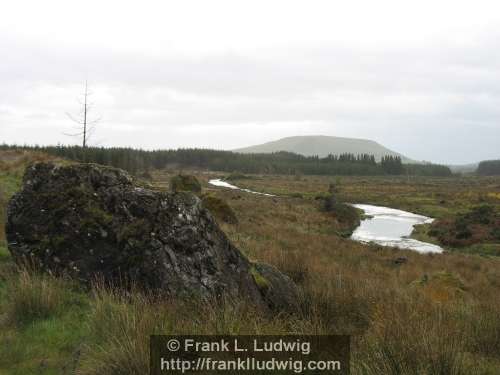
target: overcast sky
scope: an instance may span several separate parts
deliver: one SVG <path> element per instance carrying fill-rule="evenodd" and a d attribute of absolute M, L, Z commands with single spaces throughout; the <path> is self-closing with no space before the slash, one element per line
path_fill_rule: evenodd
<path fill-rule="evenodd" d="M 90 143 L 105 146 L 124 146 L 152 148 L 203 147 L 229 149 L 261 143 L 287 136 L 317 134 L 373 139 L 414 159 L 448 163 L 465 163 L 500 157 L 500 3 L 496 1 L 384 1 L 272 1 L 205 0 L 201 1 L 52 1 L 7 0 L 2 2 L 0 16 L 0 142 L 38 144 L 76 143 L 75 139 L 65 136 L 73 126 L 65 112 L 79 113 L 78 99 L 87 78 L 92 92 L 94 116 L 102 118 Z"/>

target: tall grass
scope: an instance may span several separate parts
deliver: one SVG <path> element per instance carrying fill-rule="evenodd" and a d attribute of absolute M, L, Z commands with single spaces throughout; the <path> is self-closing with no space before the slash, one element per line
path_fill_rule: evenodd
<path fill-rule="evenodd" d="M 149 336 L 157 331 L 165 320 L 161 313 L 140 294 L 134 294 L 128 302 L 124 296 L 115 291 L 103 289 L 94 291 L 94 295 L 89 326 L 93 339 L 93 345 L 87 345 L 84 350 L 85 354 L 78 373 L 87 375 L 96 374 L 122 375 L 135 374 L 139 375 L 148 373 L 149 357 Z"/>
<path fill-rule="evenodd" d="M 3 323 L 7 325 L 25 325 L 31 323 L 36 320 L 45 319 L 52 317 L 63 311 L 72 303 L 77 302 L 71 292 L 71 283 L 63 279 L 25 269 L 21 269 L 20 271 L 8 277 L 5 287 L 5 299 L 2 303 L 3 317 Z"/>
<path fill-rule="evenodd" d="M 86 375 L 108 374 L 113 375 L 141 375 L 149 373 L 149 336 L 153 334 L 246 334 L 253 333 L 286 332 L 279 320 L 267 319 L 245 303 L 234 303 L 224 302 L 219 304 L 180 300 L 166 300 L 154 295 L 145 295 L 139 292 L 124 293 L 116 289 L 105 288 L 98 286 L 93 292 L 92 309 L 88 323 L 92 337 L 91 344 L 86 346 L 82 362 L 77 374 Z"/>
<path fill-rule="evenodd" d="M 465 338 L 464 325 L 465 321 L 456 315 L 455 307 L 435 305 L 418 294 L 395 296 L 378 307 L 370 330 L 365 334 L 358 352 L 356 364 L 358 372 L 366 374 L 425 374 L 456 375 L 468 373 L 465 367 L 464 356 Z"/>
<path fill-rule="evenodd" d="M 487 357 L 491 357 L 500 360 L 500 302 L 498 299 L 488 304 L 484 304 L 477 306 L 475 306 L 470 310 L 469 317 L 471 324 L 469 348 L 473 352 L 478 353 Z"/>

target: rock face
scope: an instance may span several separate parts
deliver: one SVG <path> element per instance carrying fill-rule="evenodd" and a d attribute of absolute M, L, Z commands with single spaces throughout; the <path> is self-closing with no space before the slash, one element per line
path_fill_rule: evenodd
<path fill-rule="evenodd" d="M 228 240 L 211 215 L 203 206 L 199 198 L 190 193 L 162 193 L 134 186 L 130 176 L 122 170 L 90 164 L 63 166 L 41 163 L 30 166 L 26 171 L 22 190 L 13 197 L 9 203 L 6 229 L 9 250 L 17 262 L 32 261 L 44 270 L 57 274 L 66 273 L 87 283 L 98 276 L 111 283 L 131 281 L 143 287 L 159 290 L 171 296 L 192 296 L 205 300 L 221 297 L 230 298 L 244 297 L 261 306 L 282 306 L 282 302 L 273 302 L 259 284 L 251 271 L 253 266 Z M 277 279 L 295 291 L 295 285 L 275 269 L 272 274 L 266 273 L 270 285 Z"/>

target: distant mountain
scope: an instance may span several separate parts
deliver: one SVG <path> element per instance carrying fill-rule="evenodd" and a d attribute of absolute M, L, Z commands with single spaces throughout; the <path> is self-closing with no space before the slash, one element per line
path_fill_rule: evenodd
<path fill-rule="evenodd" d="M 309 156 L 317 155 L 320 157 L 324 157 L 330 154 L 336 155 L 345 153 L 374 155 L 378 161 L 385 155 L 400 156 L 405 163 L 416 162 L 373 141 L 362 139 L 348 138 L 329 136 L 293 136 L 262 144 L 233 150 L 234 152 L 245 153 L 269 153 L 281 151 L 286 151 Z"/>

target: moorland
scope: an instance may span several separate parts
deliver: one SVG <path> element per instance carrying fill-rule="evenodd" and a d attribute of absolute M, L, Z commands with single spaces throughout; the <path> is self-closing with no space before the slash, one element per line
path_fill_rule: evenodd
<path fill-rule="evenodd" d="M 185 300 L 167 301 L 142 292 L 128 293 L 97 284 L 88 292 L 73 281 L 17 267 L 10 257 L 2 230 L 0 248 L 0 368 L 3 374 L 145 374 L 148 366 L 149 334 L 154 333 L 240 334 L 293 333 L 353 335 L 351 369 L 353 374 L 498 374 L 500 370 L 500 258 L 495 238 L 459 246 L 447 246 L 444 254 L 426 254 L 355 242 L 344 236 L 345 228 L 336 213 L 325 210 L 322 203 L 332 184 L 336 186 L 338 199 L 345 202 L 368 203 L 403 209 L 437 218 L 445 223 L 453 222 L 481 206 L 488 205 L 496 216 L 500 210 L 500 178 L 469 176 L 434 177 L 426 176 L 323 176 L 295 173 L 291 175 L 231 173 L 174 167 L 136 171 L 137 179 L 159 190 L 170 190 L 170 180 L 180 173 L 195 176 L 201 183 L 201 195 L 218 199 L 229 207 L 237 220 L 227 220 L 214 209 L 214 215 L 229 239 L 250 259 L 270 263 L 293 279 L 300 289 L 300 310 L 293 314 L 265 315 L 244 301 L 224 304 L 196 304 Z M 4 219 L 7 200 L 20 188 L 24 167 L 34 161 L 70 162 L 44 153 L 12 150 L 2 152 L 0 209 Z M 236 185 L 276 195 L 272 197 L 213 187 L 207 183 L 211 178 L 227 178 Z M 428 232 L 433 228 L 421 228 L 415 235 L 434 241 L 441 240 Z M 490 220 L 485 227 L 496 225 Z"/>

